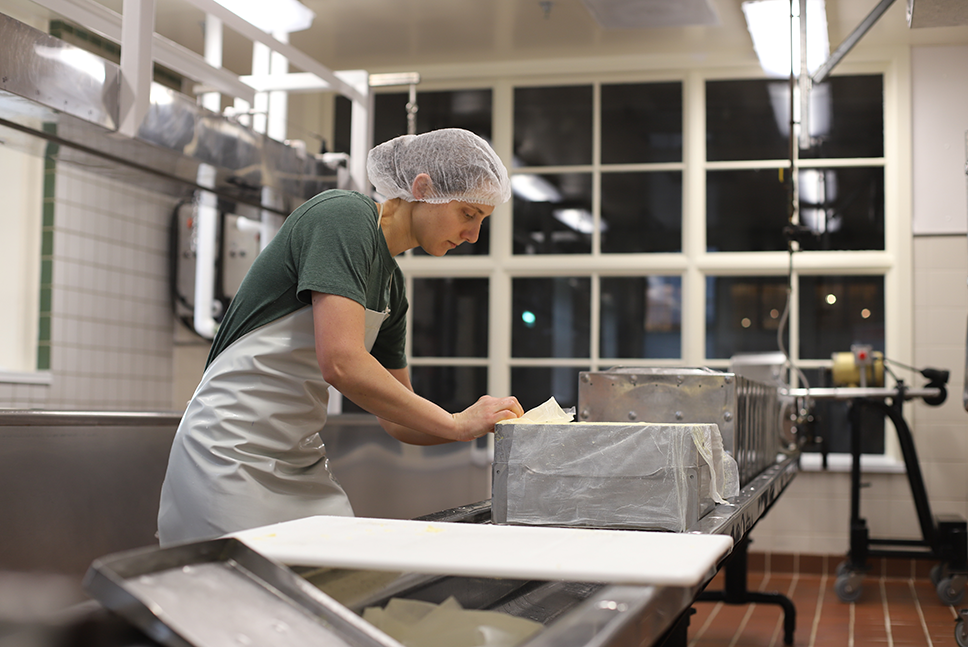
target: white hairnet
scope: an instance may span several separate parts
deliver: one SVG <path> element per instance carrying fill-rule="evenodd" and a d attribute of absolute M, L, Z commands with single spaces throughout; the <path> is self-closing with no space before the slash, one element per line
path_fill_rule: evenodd
<path fill-rule="evenodd" d="M 367 174 L 376 190 L 388 199 L 401 198 L 409 202 L 417 202 L 412 193 L 413 182 L 420 173 L 426 173 L 431 179 L 430 191 L 421 200 L 430 203 L 445 203 L 455 200 L 498 206 L 511 198 L 510 181 L 507 170 L 498 156 L 484 139 L 467 130 L 452 128 L 432 131 L 418 135 L 406 135 L 395 138 L 377 146 L 369 152 L 367 160 Z"/>

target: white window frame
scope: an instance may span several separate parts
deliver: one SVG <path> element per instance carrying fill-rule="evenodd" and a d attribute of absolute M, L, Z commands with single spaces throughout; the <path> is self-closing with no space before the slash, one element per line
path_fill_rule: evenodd
<path fill-rule="evenodd" d="M 680 80 L 683 84 L 683 162 L 661 166 L 683 169 L 683 248 L 680 254 L 601 254 L 596 250 L 586 255 L 513 255 L 510 203 L 497 208 L 490 221 L 490 255 L 435 258 L 408 255 L 399 259 L 411 288 L 413 277 L 487 277 L 490 282 L 489 358 L 446 358 L 446 366 L 488 366 L 488 392 L 494 395 L 511 394 L 510 375 L 513 366 L 576 366 L 573 359 L 524 359 L 511 357 L 511 282 L 516 277 L 555 276 L 592 276 L 591 356 L 586 363 L 594 370 L 609 368 L 598 359 L 598 276 L 682 275 L 682 354 L 679 360 L 630 360 L 626 365 L 727 367 L 729 360 L 705 358 L 705 276 L 735 275 L 787 276 L 791 259 L 786 252 L 706 253 L 705 210 L 705 177 L 707 169 L 788 167 L 789 159 L 762 163 L 705 161 L 705 81 L 716 79 L 763 78 L 760 70 L 743 66 L 654 71 L 641 70 L 607 73 L 591 69 L 583 73 L 547 71 L 531 75 L 489 68 L 463 69 L 459 77 L 451 67 L 444 67 L 422 71 L 422 90 L 486 87 L 493 89 L 493 146 L 506 163 L 512 158 L 513 94 L 515 86 L 594 85 L 593 136 L 593 209 L 597 219 L 600 205 L 599 158 L 600 117 L 599 89 L 602 84 Z M 841 62 L 835 75 L 882 74 L 884 91 L 884 158 L 801 160 L 799 168 L 883 165 L 885 177 L 885 246 L 877 251 L 799 252 L 794 254 L 788 350 L 798 366 L 805 369 L 830 367 L 830 359 L 799 360 L 798 336 L 799 330 L 798 280 L 800 275 L 884 275 L 886 357 L 909 364 L 913 355 L 913 308 L 911 172 L 910 54 L 902 47 L 857 55 L 852 63 Z M 887 429 L 884 459 L 885 469 L 894 469 L 901 456 L 895 435 Z M 442 364 L 439 358 L 408 358 L 412 366 Z M 588 170 L 584 167 L 547 167 L 541 171 Z M 629 61 L 619 61 L 616 69 L 630 69 Z M 586 62 L 583 67 L 594 68 L 595 62 Z"/>

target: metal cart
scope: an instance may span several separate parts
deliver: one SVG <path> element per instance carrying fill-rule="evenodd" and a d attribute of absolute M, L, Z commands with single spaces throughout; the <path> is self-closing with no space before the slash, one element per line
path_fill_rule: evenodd
<path fill-rule="evenodd" d="M 963 600 L 968 572 L 968 533 L 965 520 L 957 515 L 932 515 L 911 431 L 903 416 L 902 409 L 904 401 L 920 397 L 931 406 L 941 404 L 945 398 L 944 383 L 937 379 L 923 389 L 910 389 L 899 379 L 895 388 L 863 387 L 790 389 L 791 395 L 823 399 L 850 400 L 849 418 L 851 431 L 851 498 L 850 547 L 847 560 L 838 565 L 835 589 L 839 599 L 845 602 L 854 602 L 862 595 L 862 583 L 870 557 L 899 557 L 937 560 L 938 564 L 932 567 L 931 576 L 939 598 L 944 604 L 955 605 Z M 860 515 L 861 465 L 861 440 L 860 421 L 864 408 L 875 409 L 891 420 L 897 433 L 922 535 L 921 539 L 872 538 L 865 519 Z"/>

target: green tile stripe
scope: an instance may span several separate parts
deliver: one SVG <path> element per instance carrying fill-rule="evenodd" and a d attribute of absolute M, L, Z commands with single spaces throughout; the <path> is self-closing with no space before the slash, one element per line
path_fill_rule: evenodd
<path fill-rule="evenodd" d="M 43 191 L 40 282 L 38 325 L 38 336 L 36 370 L 50 370 L 51 366 L 52 289 L 53 271 L 56 162 L 59 146 L 54 143 L 48 143 L 44 159 L 44 170 Z M 44 123 L 43 132 L 56 135 L 57 127 L 56 123 Z"/>

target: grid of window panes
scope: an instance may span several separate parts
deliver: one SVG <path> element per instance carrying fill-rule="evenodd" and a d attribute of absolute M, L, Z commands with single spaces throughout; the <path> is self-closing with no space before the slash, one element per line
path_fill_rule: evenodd
<path fill-rule="evenodd" d="M 784 350 L 809 367 L 803 374 L 818 385 L 830 380 L 821 365 L 857 341 L 885 349 L 884 269 L 838 273 L 788 271 L 785 262 L 763 271 L 762 253 L 789 252 L 794 231 L 797 253 L 885 251 L 885 212 L 883 76 L 874 74 L 832 77 L 812 90 L 809 114 L 810 147 L 790 147 L 790 84 L 766 79 L 707 79 L 697 96 L 705 96 L 702 132 L 689 132 L 692 141 L 702 141 L 706 159 L 686 158 L 684 81 L 585 83 L 513 87 L 510 143 L 512 192 L 510 240 L 492 241 L 486 224 L 478 244 L 461 246 L 447 255 L 488 256 L 498 245 L 515 259 L 529 259 L 527 269 L 506 270 L 510 321 L 489 319 L 489 269 L 452 279 L 444 258 L 440 273 L 413 277 L 410 291 L 412 376 L 417 391 L 454 410 L 469 406 L 486 388 L 494 354 L 509 354 L 509 390 L 528 407 L 553 396 L 564 406 L 576 405 L 578 372 L 625 364 L 706 365 L 724 368 L 735 354 Z M 490 140 L 495 119 L 490 89 L 420 91 L 417 132 L 444 127 L 465 127 Z M 406 92 L 376 95 L 376 144 L 406 132 Z M 701 338 L 685 340 L 683 322 L 687 290 L 702 290 L 703 312 L 689 312 Z M 702 248 L 702 281 L 685 281 L 683 257 Z M 684 195 L 705 195 L 705 201 L 686 215 Z M 701 219 L 687 223 L 701 245 L 686 246 L 685 217 Z M 705 167 L 685 186 L 687 162 Z M 490 348 L 496 326 L 507 347 Z M 800 228 L 788 227 L 795 211 Z M 841 411 L 826 413 L 834 421 L 843 416 Z M 788 171 L 792 160 L 798 171 L 794 179 Z M 871 440 L 870 451 L 884 449 Z"/>
<path fill-rule="evenodd" d="M 813 88 L 804 126 L 809 132 L 809 145 L 790 146 L 790 85 L 785 81 L 759 80 L 706 80 L 706 249 L 711 252 L 821 251 L 879 251 L 885 249 L 883 77 L 879 75 L 833 77 Z M 836 352 L 849 351 L 852 344 L 863 343 L 883 352 L 885 345 L 884 274 L 844 275 L 796 272 L 788 276 L 707 276 L 706 357 L 729 358 L 733 353 L 791 349 L 789 326 L 777 329 L 789 307 L 796 313 L 798 337 L 791 356 L 798 365 L 815 365 L 802 373 L 810 386 L 831 386 L 829 371 L 821 366 Z M 816 415 L 824 417 L 826 445 L 814 448 L 821 451 L 847 451 L 831 439 L 850 437 L 846 403 L 824 403 Z M 864 452 L 884 452 L 883 421 L 865 420 L 861 423 Z M 796 179 L 786 172 L 792 161 L 798 167 Z M 787 227 L 795 211 L 799 229 Z M 793 195 L 797 195 L 797 210 L 792 209 Z"/>

